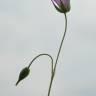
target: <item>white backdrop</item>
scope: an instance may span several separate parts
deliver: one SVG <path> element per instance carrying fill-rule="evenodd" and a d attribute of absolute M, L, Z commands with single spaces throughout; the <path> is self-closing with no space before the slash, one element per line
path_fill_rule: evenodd
<path fill-rule="evenodd" d="M 34 63 L 31 67 L 31 72 L 29 76 L 16 87 L 15 88 L 15 84 L 18 78 L 19 73 L 21 69 L 28 65 L 31 59 L 35 56 L 40 53 L 48 53 L 52 55 L 55 60 L 57 52 L 61 40 L 64 28 L 64 17 L 62 13 L 57 12 L 52 4 L 51 0 L 15 0 L 0 0 L 0 96 L 46 96 L 49 84 L 50 76 L 50 62 L 48 58 L 46 57 L 42 57 L 35 62 Z M 95 13 L 96 5 L 96 1 L 94 0 L 71 0 L 71 9 L 70 13 L 67 14 L 68 18 L 68 28 L 65 41 L 64 42 L 61 54 L 59 59 L 57 68 L 57 72 L 53 85 L 51 93 L 51 96 L 96 96 L 96 11 Z"/>

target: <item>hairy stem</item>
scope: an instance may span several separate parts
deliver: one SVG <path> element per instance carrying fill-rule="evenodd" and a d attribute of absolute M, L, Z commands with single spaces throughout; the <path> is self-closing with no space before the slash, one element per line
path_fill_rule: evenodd
<path fill-rule="evenodd" d="M 64 32 L 60 46 L 58 52 L 56 59 L 55 65 L 54 66 L 53 73 L 51 77 L 50 85 L 49 86 L 48 95 L 46 96 L 50 96 L 50 92 L 52 87 L 52 85 L 56 71 L 56 69 L 58 62 L 57 64 L 60 54 L 61 50 L 64 40 L 66 34 L 67 28 L 67 18 L 66 14 L 64 14 L 65 16 L 65 28 Z"/>

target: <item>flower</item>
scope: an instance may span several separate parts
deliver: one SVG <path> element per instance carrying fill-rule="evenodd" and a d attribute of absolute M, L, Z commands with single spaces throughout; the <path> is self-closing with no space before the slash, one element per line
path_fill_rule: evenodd
<path fill-rule="evenodd" d="M 57 10 L 58 11 L 62 13 L 66 13 L 70 11 L 70 0 L 51 0 L 54 6 Z"/>
<path fill-rule="evenodd" d="M 16 86 L 17 86 L 19 82 L 28 76 L 30 71 L 28 67 L 26 67 L 23 69 L 22 70 L 20 73 L 18 81 L 16 82 Z"/>

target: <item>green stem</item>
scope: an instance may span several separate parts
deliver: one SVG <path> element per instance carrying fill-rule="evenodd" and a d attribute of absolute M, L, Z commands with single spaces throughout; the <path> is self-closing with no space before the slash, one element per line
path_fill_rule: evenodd
<path fill-rule="evenodd" d="M 30 67 L 36 59 L 42 56 L 48 56 L 51 60 L 51 65 L 52 63 L 51 68 L 51 74 L 53 74 L 53 59 L 51 55 L 44 53 L 42 54 L 37 55 L 33 60 L 32 58 L 32 60 L 29 64 L 28 68 L 30 68 Z"/>
<path fill-rule="evenodd" d="M 58 62 L 57 64 L 60 54 L 61 50 L 64 40 L 66 34 L 67 28 L 67 18 L 66 14 L 64 14 L 65 16 L 65 28 L 64 32 L 60 46 L 58 52 L 56 60 L 53 71 L 53 74 L 52 74 L 50 83 L 48 92 L 48 96 L 50 96 L 50 92 L 52 87 L 52 85 L 56 71 L 56 69 Z"/>

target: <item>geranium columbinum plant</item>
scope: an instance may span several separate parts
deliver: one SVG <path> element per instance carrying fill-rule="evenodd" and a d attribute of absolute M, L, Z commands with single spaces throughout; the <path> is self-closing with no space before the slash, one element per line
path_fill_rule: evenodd
<path fill-rule="evenodd" d="M 20 73 L 19 78 L 16 84 L 16 85 L 22 80 L 28 76 L 30 69 L 29 71 L 30 67 L 36 59 L 42 56 L 46 56 L 50 58 L 51 62 L 51 78 L 49 87 L 47 96 L 50 96 L 50 92 L 51 92 L 52 85 L 56 71 L 56 69 L 58 62 L 59 57 L 61 50 L 64 40 L 66 34 L 67 26 L 67 18 L 66 13 L 70 11 L 70 0 L 51 0 L 54 6 L 57 10 L 58 11 L 61 13 L 63 13 L 65 17 L 65 28 L 63 36 L 61 41 L 60 46 L 58 50 L 55 62 L 53 62 L 53 59 L 51 55 L 49 54 L 45 54 L 47 53 L 37 55 L 33 60 L 32 58 L 32 60 L 29 64 L 29 66 L 23 69 Z"/>

